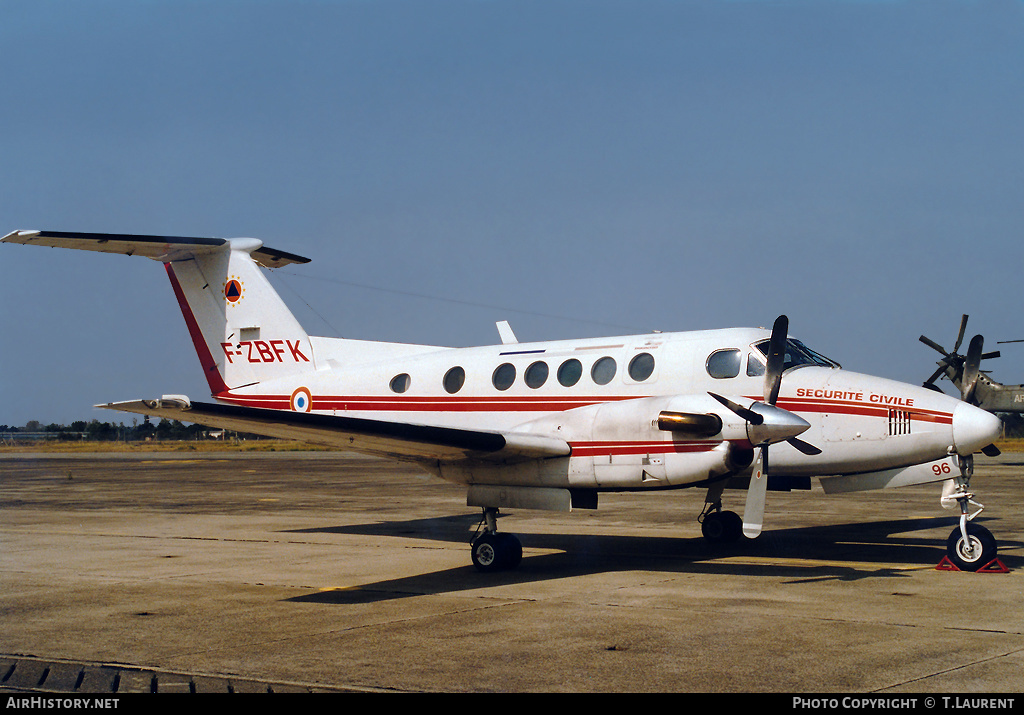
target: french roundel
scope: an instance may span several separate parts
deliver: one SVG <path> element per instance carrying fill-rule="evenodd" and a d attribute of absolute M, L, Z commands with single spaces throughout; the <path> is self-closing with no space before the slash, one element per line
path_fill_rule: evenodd
<path fill-rule="evenodd" d="M 290 399 L 290 406 L 293 411 L 300 412 L 310 412 L 312 399 L 310 391 L 304 387 L 300 387 L 293 392 Z"/>
<path fill-rule="evenodd" d="M 242 286 L 239 280 L 232 278 L 225 283 L 224 292 L 226 300 L 231 303 L 236 303 L 242 298 Z"/>

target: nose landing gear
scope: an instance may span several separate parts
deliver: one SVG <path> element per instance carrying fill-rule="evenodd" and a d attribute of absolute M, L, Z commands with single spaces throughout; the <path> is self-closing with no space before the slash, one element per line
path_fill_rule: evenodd
<path fill-rule="evenodd" d="M 993 562 L 997 556 L 997 541 L 988 529 L 971 521 L 984 509 L 982 505 L 973 500 L 974 494 L 968 491 L 970 479 L 973 474 L 973 456 L 959 456 L 958 460 L 960 475 L 952 480 L 952 493 L 942 495 L 944 503 L 955 502 L 959 507 L 961 513 L 958 526 L 951 532 L 947 540 L 947 558 L 960 571 L 979 571 Z M 978 507 L 974 513 L 968 513 L 971 505 Z"/>

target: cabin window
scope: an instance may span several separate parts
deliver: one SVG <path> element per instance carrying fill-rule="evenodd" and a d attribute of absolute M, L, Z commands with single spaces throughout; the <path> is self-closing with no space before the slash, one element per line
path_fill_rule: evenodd
<path fill-rule="evenodd" d="M 450 369 L 445 375 L 443 379 L 443 384 L 444 388 L 448 393 L 453 394 L 457 392 L 463 387 L 465 380 L 465 372 L 463 368 L 457 366 Z"/>
<path fill-rule="evenodd" d="M 579 381 L 582 375 L 582 363 L 578 360 L 574 358 L 564 361 L 559 367 L 557 373 L 558 382 L 565 387 L 572 387 Z"/>
<path fill-rule="evenodd" d="M 599 385 L 606 385 L 611 382 L 615 375 L 617 370 L 617 366 L 615 360 L 611 357 L 606 356 L 599 359 L 593 366 L 591 371 L 591 375 L 594 382 Z"/>
<path fill-rule="evenodd" d="M 653 356 L 649 353 L 644 352 L 637 355 L 631 360 L 628 366 L 628 372 L 630 376 L 634 381 L 641 382 L 646 380 L 653 374 L 655 363 Z"/>
<path fill-rule="evenodd" d="M 390 383 L 390 388 L 393 392 L 401 394 L 409 389 L 411 382 L 410 374 L 404 373 L 395 376 Z"/>
<path fill-rule="evenodd" d="M 528 387 L 536 389 L 543 385 L 547 380 L 549 373 L 548 365 L 541 360 L 530 365 L 526 370 L 524 374 L 524 380 Z"/>
<path fill-rule="evenodd" d="M 724 349 L 712 353 L 707 360 L 706 365 L 707 372 L 711 377 L 719 379 L 736 377 L 739 374 L 741 362 L 741 352 L 737 349 Z"/>
<path fill-rule="evenodd" d="M 516 376 L 516 369 L 511 363 L 505 363 L 496 368 L 492 376 L 492 383 L 496 389 L 504 391 L 510 388 L 514 383 Z"/>

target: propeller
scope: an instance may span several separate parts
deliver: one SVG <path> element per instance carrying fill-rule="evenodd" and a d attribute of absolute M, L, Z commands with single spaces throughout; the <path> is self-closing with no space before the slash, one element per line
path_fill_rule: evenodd
<path fill-rule="evenodd" d="M 767 353 L 767 363 L 763 388 L 763 402 L 754 402 L 748 409 L 716 393 L 707 393 L 747 422 L 747 433 L 752 445 L 759 448 L 754 464 L 746 501 L 743 519 L 743 533 L 749 538 L 754 538 L 760 534 L 762 527 L 769 469 L 768 446 L 784 440 L 806 455 L 821 454 L 820 449 L 795 437 L 810 427 L 810 424 L 792 412 L 776 407 L 784 369 L 788 334 L 788 317 L 782 314 L 774 323 Z"/>

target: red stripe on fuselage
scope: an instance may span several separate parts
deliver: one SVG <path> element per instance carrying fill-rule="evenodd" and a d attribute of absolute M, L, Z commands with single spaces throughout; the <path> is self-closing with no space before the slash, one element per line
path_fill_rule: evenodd
<path fill-rule="evenodd" d="M 609 402 L 643 399 L 649 396 L 501 396 L 482 397 L 430 396 L 396 396 L 390 395 L 368 396 L 329 396 L 313 395 L 313 410 L 421 412 L 559 412 Z M 896 408 L 865 402 L 780 398 L 776 405 L 796 413 L 820 413 L 845 414 L 888 419 L 890 409 L 899 409 L 909 414 L 912 420 L 951 425 L 952 413 L 916 408 Z M 241 405 L 274 409 L 289 409 L 291 395 L 253 395 L 221 394 L 217 398 Z"/>
<path fill-rule="evenodd" d="M 952 424 L 952 413 L 909 407 L 880 405 L 876 403 L 834 400 L 811 400 L 799 398 L 780 398 L 776 403 L 779 407 L 798 414 L 803 413 L 819 413 L 842 414 L 883 418 L 888 419 L 891 410 L 897 410 L 907 413 L 912 420 L 942 424 Z"/>
<path fill-rule="evenodd" d="M 557 412 L 608 402 L 641 399 L 643 397 L 620 396 L 598 397 L 540 397 L 534 396 L 512 397 L 441 397 L 419 396 L 402 397 L 388 396 L 325 396 L 313 394 L 312 399 L 312 410 L 419 412 Z M 246 406 L 282 409 L 290 407 L 290 395 L 247 395 L 225 394 L 217 395 L 219 399 Z"/>
<path fill-rule="evenodd" d="M 575 457 L 653 454 L 688 453 L 710 451 L 721 444 L 721 440 L 706 442 L 644 441 L 633 442 L 619 441 L 570 442 L 571 455 Z"/>

